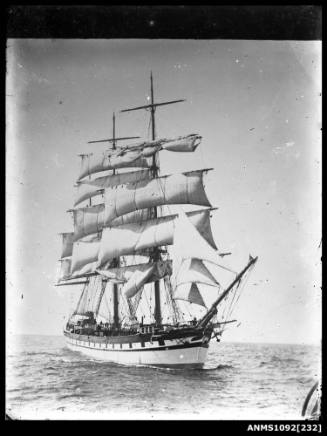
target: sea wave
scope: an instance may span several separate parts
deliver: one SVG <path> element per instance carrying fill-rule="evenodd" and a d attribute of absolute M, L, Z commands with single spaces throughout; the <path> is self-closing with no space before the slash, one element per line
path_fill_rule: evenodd
<path fill-rule="evenodd" d="M 108 363 L 89 358 L 65 348 L 63 337 L 53 338 L 48 342 L 45 337 L 24 337 L 16 353 L 7 354 L 7 407 L 16 417 L 32 419 L 47 419 L 60 416 L 64 419 L 74 419 L 75 413 L 80 413 L 83 420 L 87 415 L 92 419 L 117 419 L 123 415 L 127 419 L 139 419 L 143 416 L 152 416 L 158 419 L 167 415 L 186 419 L 191 416 L 202 419 L 223 419 L 243 417 L 247 419 L 286 419 L 290 416 L 300 418 L 303 402 L 311 386 L 319 368 L 320 356 L 319 349 L 297 346 L 284 347 L 268 344 L 239 344 L 215 343 L 209 349 L 207 364 L 201 369 L 191 369 L 161 368 L 150 366 L 124 366 L 114 363 Z"/>

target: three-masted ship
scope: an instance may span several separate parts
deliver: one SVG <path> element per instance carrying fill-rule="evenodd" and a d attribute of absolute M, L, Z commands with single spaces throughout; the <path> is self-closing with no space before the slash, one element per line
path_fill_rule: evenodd
<path fill-rule="evenodd" d="M 139 137 L 116 137 L 114 113 L 112 138 L 88 142 L 108 143 L 109 147 L 104 150 L 81 155 L 81 170 L 75 187 L 76 193 L 74 207 L 68 211 L 73 216 L 74 228 L 72 232 L 61 234 L 63 242 L 57 286 L 72 285 L 82 287 L 78 302 L 64 329 L 64 333 L 68 347 L 97 359 L 123 364 L 177 367 L 202 367 L 205 362 L 210 340 L 215 337 L 218 341 L 227 324 L 234 321 L 229 318 L 245 278 L 257 259 L 250 256 L 248 262 L 240 272 L 233 271 L 225 262 L 225 253 L 217 248 L 210 228 L 210 219 L 213 209 L 204 190 L 203 178 L 208 169 L 199 169 L 178 174 L 160 175 L 159 154 L 163 152 L 179 154 L 195 152 L 202 139 L 197 133 L 175 138 L 156 138 L 155 110 L 159 107 L 185 101 L 177 100 L 158 103 L 154 101 L 152 72 L 150 104 L 120 111 L 146 110 L 150 112 L 151 139 L 130 143 Z M 185 213 L 181 205 L 193 205 L 198 208 Z M 226 273 L 229 281 L 223 283 L 219 277 Z M 177 213 L 169 213 L 171 207 L 179 208 Z"/>

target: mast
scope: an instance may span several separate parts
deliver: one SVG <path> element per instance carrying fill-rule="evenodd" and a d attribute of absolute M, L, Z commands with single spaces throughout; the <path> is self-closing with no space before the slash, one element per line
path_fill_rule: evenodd
<path fill-rule="evenodd" d="M 152 134 L 152 140 L 155 140 L 155 109 L 154 102 L 153 85 L 153 81 L 152 70 L 151 72 L 150 78 L 151 82 L 151 116 Z M 154 154 L 153 159 L 153 166 L 155 166 L 156 154 Z"/>
<path fill-rule="evenodd" d="M 155 305 L 154 316 L 156 324 L 159 325 L 162 323 L 161 305 L 160 292 L 160 281 L 158 280 L 154 282 L 154 289 Z M 152 138 L 153 142 L 156 138 L 155 127 L 155 109 L 154 102 L 153 85 L 153 81 L 152 70 L 150 77 L 151 85 L 151 116 Z M 157 153 L 155 153 L 152 158 L 152 168 L 153 178 L 156 178 L 158 176 L 157 157 Z M 160 260 L 160 253 L 159 248 L 153 248 L 153 257 L 154 261 Z M 153 207 L 153 212 L 154 218 L 157 218 L 157 207 Z"/>
<path fill-rule="evenodd" d="M 206 313 L 202 319 L 198 322 L 197 327 L 205 327 L 216 313 L 216 308 L 218 305 L 227 295 L 233 288 L 235 284 L 239 282 L 245 273 L 251 266 L 255 264 L 258 258 L 259 257 L 254 258 L 250 256 L 250 259 L 248 263 L 244 269 L 238 274 L 234 280 L 226 289 L 217 299 L 212 305 L 208 312 Z"/>
<path fill-rule="evenodd" d="M 113 286 L 113 315 L 114 327 L 117 328 L 119 327 L 119 299 L 118 288 L 118 284 L 114 283 Z M 113 149 L 116 149 L 116 145 L 115 124 L 115 114 L 113 111 L 113 124 L 112 141 L 112 145 Z M 119 267 L 120 265 L 119 258 L 115 258 L 113 262 L 113 266 L 115 267 Z M 113 174 L 115 174 L 115 170 L 113 170 Z"/>
<path fill-rule="evenodd" d="M 112 138 L 97 140 L 88 141 L 88 143 L 97 143 L 108 142 L 112 143 L 112 147 L 115 151 L 117 141 L 121 140 L 134 139 L 140 138 L 139 136 L 121 137 L 116 137 L 115 116 L 115 112 L 113 112 L 112 125 Z M 117 328 L 119 327 L 119 295 L 118 284 L 114 283 L 113 286 L 113 315 L 114 327 Z M 102 290 L 100 294 L 99 300 L 97 304 L 98 310 L 104 293 L 107 282 L 106 278 L 102 278 Z M 114 258 L 112 264 L 113 267 L 119 267 L 120 263 L 119 258 Z M 113 174 L 117 173 L 113 169 Z"/>
<path fill-rule="evenodd" d="M 116 148 L 116 144 L 118 140 L 135 139 L 139 138 L 138 136 L 128 137 L 116 137 L 116 129 L 115 122 L 116 118 L 115 116 L 115 112 L 113 112 L 112 123 L 112 138 L 105 139 L 99 140 L 88 141 L 88 143 L 92 143 L 111 142 L 112 144 L 112 149 L 115 150 Z M 119 293 L 118 284 L 114 282 L 113 287 L 113 323 L 115 328 L 118 329 L 119 327 Z M 104 294 L 104 292 L 107 282 L 106 278 L 102 278 L 102 290 L 98 305 L 99 307 L 102 298 Z M 115 258 L 112 262 L 112 267 L 120 267 L 120 262 L 119 258 Z M 113 175 L 116 175 L 116 170 L 113 170 Z"/>
<path fill-rule="evenodd" d="M 161 106 L 175 103 L 185 101 L 184 99 L 177 100 L 159 103 L 154 103 L 153 80 L 152 70 L 150 76 L 150 93 L 151 103 L 148 105 L 136 107 L 128 109 L 121 110 L 120 112 L 127 112 L 135 110 L 146 109 L 144 110 L 150 109 L 151 113 L 151 122 L 152 138 L 153 142 L 156 138 L 155 123 L 155 111 L 157 106 Z M 154 315 L 155 321 L 157 325 L 161 325 L 162 321 L 161 307 L 160 292 L 160 281 L 158 280 L 154 282 L 154 286 L 155 306 Z M 152 158 L 152 165 L 151 167 L 153 178 L 157 178 L 159 168 L 157 164 L 157 153 L 155 153 Z M 160 249 L 158 247 L 154 247 L 152 253 L 152 260 L 157 261 L 161 259 Z M 157 207 L 152 207 L 154 219 L 157 218 Z"/>

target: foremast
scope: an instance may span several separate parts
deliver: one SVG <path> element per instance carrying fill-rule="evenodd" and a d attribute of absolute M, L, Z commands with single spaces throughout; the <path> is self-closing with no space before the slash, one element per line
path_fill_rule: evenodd
<path fill-rule="evenodd" d="M 83 301 L 87 296 L 88 288 L 91 286 L 90 279 L 93 275 L 99 277 L 99 273 L 95 272 L 79 278 L 85 278 L 84 282 L 80 280 L 76 281 L 70 281 L 62 283 L 56 283 L 55 286 L 79 285 L 83 284 L 84 285 L 76 307 L 72 314 L 73 315 L 80 314 L 84 314 L 83 306 Z M 138 139 L 140 136 L 116 137 L 115 113 L 113 111 L 112 126 L 112 138 L 108 138 L 99 140 L 88 141 L 89 144 L 107 142 L 112 143 L 112 149 L 116 150 L 116 142 L 120 140 Z M 119 316 L 119 289 L 117 283 L 113 283 L 113 327 L 118 330 L 120 321 Z M 97 317 L 106 288 L 108 280 L 105 276 L 100 276 L 101 280 L 101 287 L 94 309 L 94 317 Z M 112 260 L 112 266 L 119 268 L 121 259 L 117 258 Z M 92 202 L 90 197 L 89 200 L 89 207 L 92 207 Z M 70 209 L 66 212 L 74 212 L 74 209 Z M 82 158 L 88 155 L 80 154 Z M 115 169 L 111 172 L 115 175 Z M 66 260 L 65 258 L 59 260 L 63 261 Z M 91 178 L 90 174 L 88 178 Z M 63 232 L 62 235 L 66 235 Z"/>
<path fill-rule="evenodd" d="M 122 110 L 119 112 L 127 112 L 137 110 L 146 110 L 150 109 L 151 117 L 151 137 L 152 141 L 156 141 L 156 133 L 155 112 L 157 107 L 160 106 L 172 104 L 185 101 L 185 99 L 182 99 L 158 103 L 155 103 L 154 99 L 153 80 L 152 70 L 151 72 L 150 77 L 150 104 L 143 106 L 136 107 Z M 158 326 L 162 324 L 161 302 L 160 293 L 160 280 L 156 280 L 154 283 L 154 291 L 155 303 L 154 316 L 155 322 Z M 152 155 L 152 164 L 151 166 L 152 178 L 158 178 L 159 173 L 160 169 L 158 159 L 158 151 Z M 154 262 L 161 261 L 161 255 L 159 247 L 153 247 L 151 257 Z M 158 211 L 156 206 L 151 208 L 153 217 L 155 220 L 158 216 Z"/>

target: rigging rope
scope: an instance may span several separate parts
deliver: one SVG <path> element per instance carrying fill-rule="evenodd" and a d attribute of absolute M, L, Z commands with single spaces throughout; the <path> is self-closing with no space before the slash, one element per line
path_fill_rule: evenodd
<path fill-rule="evenodd" d="M 104 295 L 104 300 L 106 307 L 108 315 L 108 320 L 110 323 L 111 319 L 111 313 L 110 309 L 107 299 L 106 291 Z"/>
<path fill-rule="evenodd" d="M 151 290 L 149 297 L 150 313 L 151 319 L 152 317 L 152 300 L 153 290 Z"/>
<path fill-rule="evenodd" d="M 231 308 L 229 315 L 230 316 L 236 305 L 239 299 L 245 288 L 245 286 L 249 278 L 249 273 L 251 269 L 251 267 L 249 271 L 247 271 L 247 272 L 241 281 L 237 289 L 239 288 L 239 290 L 237 298 L 232 308 L 232 305 Z"/>
<path fill-rule="evenodd" d="M 192 318 L 192 314 L 190 310 L 189 304 L 190 303 L 185 301 L 184 304 L 185 302 L 184 307 L 184 311 L 187 312 L 187 315 Z"/>
<path fill-rule="evenodd" d="M 126 300 L 123 296 L 121 289 L 119 291 L 119 301 L 123 302 L 123 303 L 120 307 L 120 313 L 123 318 L 126 318 L 126 314 L 129 314 L 129 309 L 128 304 Z M 123 310 L 125 310 L 125 313 L 123 313 Z"/>
<path fill-rule="evenodd" d="M 179 321 L 180 317 L 180 313 L 178 309 L 177 305 L 173 298 L 172 292 L 172 288 L 170 280 L 168 276 L 167 275 L 164 279 L 164 284 L 166 292 L 166 298 L 169 303 L 169 306 L 171 311 L 173 322 L 176 323 Z"/>
<path fill-rule="evenodd" d="M 249 269 L 242 278 L 235 286 L 236 286 L 235 290 L 233 292 L 232 301 L 227 306 L 227 300 L 224 312 L 226 313 L 226 318 L 224 319 L 228 320 L 232 313 L 241 295 L 244 290 L 250 274 L 249 274 L 252 269 L 253 268 L 249 268 Z M 225 330 L 227 325 L 225 324 L 222 328 L 222 332 Z M 236 300 L 235 301 L 236 294 L 237 296 Z"/>
<path fill-rule="evenodd" d="M 96 278 L 94 278 L 95 284 L 95 292 L 93 293 L 92 294 L 91 306 L 90 311 L 94 312 L 95 310 L 95 303 L 97 295 L 99 291 L 99 283 L 96 276 Z"/>
<path fill-rule="evenodd" d="M 151 308 L 148 298 L 146 290 L 144 293 L 144 299 L 148 307 L 150 314 L 151 316 Z"/>
<path fill-rule="evenodd" d="M 136 295 L 133 299 L 132 304 L 133 314 L 136 318 L 136 313 L 140 302 L 142 297 L 142 292 L 143 294 L 144 287 L 142 287 L 142 288 Z"/>
<path fill-rule="evenodd" d="M 238 289 L 240 285 L 240 281 L 238 284 L 236 284 L 233 290 L 227 297 L 225 301 L 225 306 L 223 312 L 222 319 L 228 320 L 228 319 L 232 312 L 232 308 L 235 297 L 237 293 L 237 289 Z M 222 330 L 224 331 L 224 326 Z M 228 301 L 232 300 L 231 301 L 231 302 Z"/>

